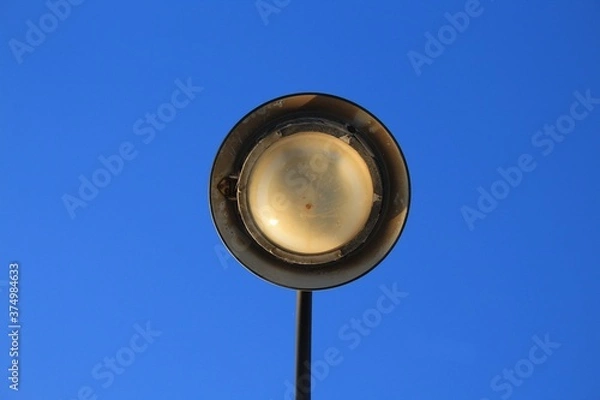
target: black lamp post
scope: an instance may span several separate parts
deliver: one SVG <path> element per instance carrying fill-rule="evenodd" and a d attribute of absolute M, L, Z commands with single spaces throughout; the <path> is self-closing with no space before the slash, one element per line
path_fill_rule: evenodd
<path fill-rule="evenodd" d="M 263 104 L 244 117 L 226 137 L 217 154 L 210 177 L 210 204 L 212 216 L 218 233 L 233 256 L 250 271 L 271 283 L 297 290 L 296 399 L 310 400 L 312 291 L 335 287 L 351 282 L 373 269 L 390 251 L 399 237 L 406 221 L 410 197 L 410 183 L 404 156 L 390 132 L 378 119 L 360 106 L 339 97 L 324 94 L 302 93 L 282 97 Z M 302 377 L 309 377 L 306 386 L 301 383 Z"/>

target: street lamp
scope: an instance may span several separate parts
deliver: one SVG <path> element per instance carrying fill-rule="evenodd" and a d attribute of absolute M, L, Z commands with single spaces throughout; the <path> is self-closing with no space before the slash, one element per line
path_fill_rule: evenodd
<path fill-rule="evenodd" d="M 272 283 L 298 291 L 296 391 L 296 399 L 310 399 L 310 367 L 312 291 L 335 287 L 351 282 L 373 269 L 391 250 L 405 225 L 410 198 L 409 176 L 404 157 L 392 135 L 379 120 L 363 108 L 347 100 L 326 94 L 303 93 L 285 96 L 265 103 L 249 113 L 227 135 L 216 156 L 210 176 L 210 208 L 215 226 L 225 245 L 237 260 L 253 273 Z M 300 381 L 308 375 L 308 387 Z"/>

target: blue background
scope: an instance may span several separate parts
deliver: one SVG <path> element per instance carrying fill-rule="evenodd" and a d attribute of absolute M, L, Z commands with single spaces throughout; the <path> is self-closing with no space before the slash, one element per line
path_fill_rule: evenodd
<path fill-rule="evenodd" d="M 465 11 L 464 0 L 422 2 L 282 0 L 262 17 L 253 0 L 190 2 L 126 2 L 85 0 L 47 32 L 43 41 L 19 56 L 11 39 L 25 43 L 29 19 L 37 26 L 49 9 L 43 0 L 20 2 L 9 0 L 2 3 L 0 15 L 0 232 L 0 295 L 7 308 L 8 263 L 20 262 L 21 377 L 19 393 L 8 389 L 9 341 L 4 333 L 0 341 L 1 393 L 7 399 L 230 399 L 282 399 L 293 376 L 295 293 L 258 280 L 226 254 L 211 221 L 207 199 L 208 178 L 213 157 L 228 131 L 247 111 L 274 97 L 298 91 L 328 92 L 356 101 L 379 117 L 395 135 L 407 157 L 413 188 L 410 217 L 397 247 L 381 265 L 360 281 L 314 295 L 314 360 L 322 360 L 328 347 L 336 347 L 343 358 L 314 388 L 314 399 L 598 399 L 600 273 L 598 268 L 600 104 L 590 111 L 549 155 L 532 142 L 536 132 L 569 112 L 578 92 L 600 98 L 600 4 L 596 0 L 523 2 L 482 0 L 476 17 L 420 68 L 413 68 L 408 53 L 425 53 L 427 31 L 435 36 L 448 21 L 444 14 Z M 496 169 L 514 167 L 522 154 L 530 154 L 536 164 L 504 198 L 470 226 L 460 210 L 465 206 L 476 210 L 480 187 L 488 191 L 501 176 Z M 78 196 L 81 175 L 88 179 L 127 141 L 134 147 L 135 156 L 72 217 L 63 201 L 64 195 Z M 205 88 L 148 142 L 134 132 L 134 123 L 170 100 L 179 80 Z M 409 295 L 352 349 L 339 330 L 377 305 L 381 285 L 394 286 Z M 123 349 L 148 322 L 157 335 L 113 381 L 93 378 L 92 370 L 108 356 L 135 354 Z M 561 344 L 519 384 L 494 390 L 491 380 L 530 356 L 535 336 Z"/>

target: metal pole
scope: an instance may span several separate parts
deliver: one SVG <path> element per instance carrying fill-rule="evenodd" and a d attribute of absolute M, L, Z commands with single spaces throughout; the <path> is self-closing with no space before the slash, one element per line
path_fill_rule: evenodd
<path fill-rule="evenodd" d="M 296 390 L 295 400 L 311 400 L 311 354 L 312 340 L 311 336 L 312 326 L 312 292 L 308 291 L 297 291 L 297 327 L 296 350 Z"/>

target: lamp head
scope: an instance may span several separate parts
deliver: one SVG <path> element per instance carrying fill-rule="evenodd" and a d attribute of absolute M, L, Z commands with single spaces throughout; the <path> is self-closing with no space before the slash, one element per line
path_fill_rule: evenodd
<path fill-rule="evenodd" d="M 404 157 L 389 131 L 373 116 L 360 107 L 344 99 L 324 94 L 297 94 L 276 99 L 257 108 L 241 120 L 227 136 L 216 157 L 210 180 L 210 202 L 213 219 L 221 238 L 237 260 L 254 273 L 273 283 L 300 290 L 317 290 L 336 286 L 352 281 L 375 267 L 393 247 L 405 223 L 409 204 L 409 179 Z"/>

